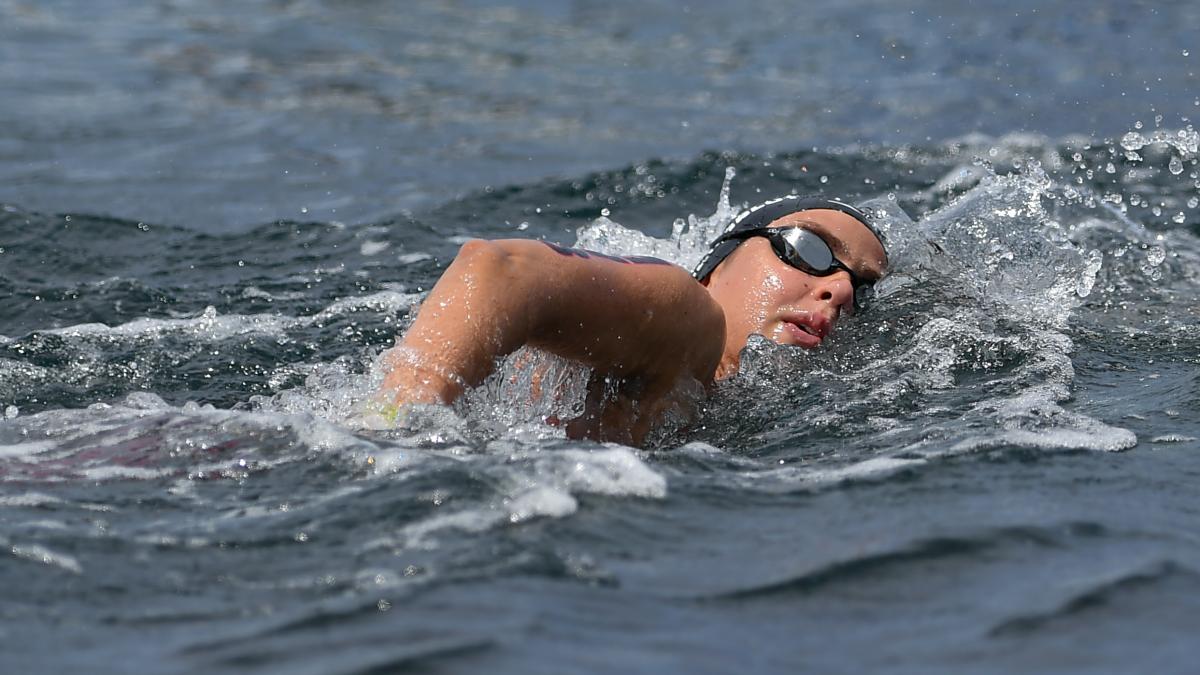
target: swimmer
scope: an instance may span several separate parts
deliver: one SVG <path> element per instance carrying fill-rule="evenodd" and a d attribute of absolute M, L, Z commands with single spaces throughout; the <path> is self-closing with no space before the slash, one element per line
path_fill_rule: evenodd
<path fill-rule="evenodd" d="M 749 335 L 758 334 L 779 343 L 813 350 L 829 338 L 838 319 L 853 312 L 889 267 L 882 236 L 863 211 L 833 198 L 789 196 L 762 204 L 739 214 L 692 273 L 657 258 L 613 256 L 531 240 L 469 241 L 461 249 L 422 305 L 413 324 L 384 359 L 386 371 L 380 394 L 393 412 L 413 403 L 450 403 L 491 374 L 498 359 L 526 345 L 589 366 L 594 375 L 583 415 L 565 423 L 567 436 L 639 445 L 670 409 L 679 410 L 686 392 L 735 374 Z M 605 379 L 621 383 L 603 395 L 599 390 Z"/>

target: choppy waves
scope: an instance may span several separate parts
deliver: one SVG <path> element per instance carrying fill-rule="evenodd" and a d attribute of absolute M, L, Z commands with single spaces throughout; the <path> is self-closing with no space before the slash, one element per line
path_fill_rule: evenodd
<path fill-rule="evenodd" d="M 700 636 L 730 631 L 769 652 L 776 616 L 820 610 L 833 625 L 852 626 L 855 612 L 892 614 L 879 625 L 897 647 L 919 646 L 900 626 L 916 617 L 992 655 L 1002 641 L 1041 638 L 1086 622 L 1105 632 L 1120 611 L 1137 612 L 1193 586 L 1200 556 L 1179 519 L 1180 481 L 1194 476 L 1200 316 L 1194 134 L 1186 130 L 1132 136 L 1107 145 L 1076 139 L 971 139 L 925 148 L 847 148 L 768 157 L 717 154 L 466 196 L 431 210 L 369 225 L 277 223 L 223 236 L 80 215 L 55 216 L 5 209 L 2 283 L 14 294 L 13 312 L 0 325 L 0 477 L 5 559 L 29 578 L 3 614 L 9 622 L 39 615 L 39 603 L 65 606 L 118 640 L 151 624 L 200 627 L 193 635 L 165 631 L 156 656 L 204 666 L 237 667 L 272 653 L 291 666 L 309 647 L 339 640 L 362 648 L 362 664 L 427 664 L 485 654 L 503 664 L 512 633 L 471 620 L 480 610 L 512 621 L 523 640 L 538 632 L 519 598 L 553 591 L 575 594 L 579 609 L 556 608 L 575 622 L 593 609 L 619 624 L 643 616 L 691 617 Z M 741 205 L 769 194 L 823 190 L 868 199 L 885 223 L 897 271 L 878 287 L 878 301 L 814 353 L 752 340 L 739 376 L 719 386 L 694 427 L 662 436 L 650 450 L 567 441 L 528 388 L 529 354 L 503 362 L 496 377 L 457 406 L 416 408 L 399 426 L 382 428 L 370 417 L 380 351 L 390 344 L 458 245 L 469 236 L 531 236 L 691 263 Z M 698 640 L 646 619 L 644 640 L 699 649 Z M 550 362 L 568 398 L 581 395 L 586 372 Z M 112 591 L 136 600 L 113 608 L 101 597 Z M 438 630 L 415 631 L 418 606 Z M 383 629 L 410 636 L 382 647 Z M 597 639 L 619 633 L 612 625 L 595 627 Z"/>

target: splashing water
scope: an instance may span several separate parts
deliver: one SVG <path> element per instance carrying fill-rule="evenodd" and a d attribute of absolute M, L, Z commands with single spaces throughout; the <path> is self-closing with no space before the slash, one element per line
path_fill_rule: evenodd
<path fill-rule="evenodd" d="M 1081 150 L 1032 138 L 858 152 L 850 168 L 896 178 L 881 195 L 840 176 L 848 153 L 771 158 L 772 176 L 754 175 L 759 159 L 707 155 L 690 164 L 658 166 L 657 186 L 683 185 L 685 197 L 633 196 L 604 216 L 593 196 L 633 195 L 627 184 L 646 179 L 642 166 L 568 183 L 537 184 L 421 217 L 467 224 L 441 231 L 409 222 L 364 228 L 276 226 L 212 241 L 177 231 L 75 217 L 71 227 L 91 226 L 110 238 L 135 237 L 159 256 L 106 253 L 110 282 L 35 288 L 54 316 L 70 317 L 70 306 L 87 306 L 96 320 L 9 332 L 0 342 L 0 484 L 12 524 L 0 536 L 13 561 L 37 570 L 29 593 L 67 603 L 57 575 L 132 589 L 144 580 L 118 577 L 129 555 L 142 557 L 163 576 L 145 594 L 164 594 L 159 618 L 186 621 L 223 602 L 205 593 L 181 602 L 171 584 L 195 590 L 220 577 L 271 610 L 213 620 L 256 635 L 308 635 L 303 628 L 258 625 L 279 613 L 304 621 L 325 612 L 398 616 L 396 608 L 483 585 L 490 592 L 516 578 L 612 589 L 649 580 L 635 595 L 650 599 L 664 587 L 718 598 L 740 578 L 752 589 L 795 573 L 818 599 L 824 566 L 853 565 L 866 554 L 938 557 L 941 546 L 879 531 L 892 517 L 847 499 L 857 485 L 893 505 L 897 520 L 931 518 L 909 491 L 950 480 L 957 499 L 983 493 L 1030 461 L 1070 482 L 1096 451 L 1190 447 L 1198 434 L 1185 424 L 1193 381 L 1200 240 L 1174 213 L 1193 213 L 1186 138 L 1164 131 L 1179 147 L 1160 138 Z M 877 285 L 876 301 L 814 352 L 751 339 L 739 374 L 717 386 L 692 427 L 657 436 L 651 450 L 570 441 L 545 418 L 578 415 L 589 379 L 586 369 L 525 349 L 508 357 L 489 380 L 454 407 L 419 407 L 398 427 L 377 428 L 365 407 L 382 378 L 378 355 L 409 322 L 420 298 L 466 236 L 510 236 L 510 228 L 478 226 L 469 215 L 484 209 L 547 240 L 576 228 L 576 245 L 609 253 L 653 255 L 690 268 L 741 208 L 732 195 L 751 184 L 766 196 L 824 188 L 871 209 L 887 238 L 894 272 Z M 178 252 L 213 261 L 214 269 L 174 284 L 137 266 Z M 750 558 L 713 558 L 713 551 L 747 550 L 788 537 L 807 544 L 778 549 L 761 570 L 738 573 Z M 0 225 L 15 232 L 63 226 L 61 220 L 13 211 Z M 141 620 L 134 611 L 101 609 L 84 599 L 82 613 L 123 624 Z M 556 198 L 572 216 L 540 221 L 530 214 Z M 262 238 L 257 270 L 237 265 Z M 858 513 L 866 543 L 837 514 Z M 1012 537 L 1003 530 L 977 536 L 1000 548 Z M 654 569 L 702 569 L 666 581 Z M 117 300 L 140 306 L 101 318 Z M 1063 541 L 1052 522 L 1037 536 Z M 1175 173 L 1164 143 L 1186 168 Z"/>

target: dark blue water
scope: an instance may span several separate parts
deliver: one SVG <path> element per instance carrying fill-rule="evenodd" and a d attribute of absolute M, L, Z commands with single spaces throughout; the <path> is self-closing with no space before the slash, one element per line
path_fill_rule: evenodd
<path fill-rule="evenodd" d="M 0 3 L 0 573 L 0 664 L 5 672 L 792 672 L 1188 672 L 1194 669 L 1200 562 L 1195 485 L 1200 476 L 1200 136 L 1194 130 L 1200 10 L 1187 3 L 839 4 L 664 2 L 114 2 Z M 662 432 L 647 449 L 569 441 L 539 420 L 578 395 L 585 372 L 551 362 L 566 402 L 541 402 L 528 392 L 529 354 L 514 359 L 454 409 L 424 408 L 399 428 L 381 428 L 368 403 L 380 375 L 377 361 L 465 238 L 525 236 L 688 262 L 741 204 L 788 192 L 823 191 L 869 202 L 887 226 L 897 272 L 879 285 L 880 300 L 814 353 L 752 343 L 739 376 L 717 388 L 693 429 Z"/>

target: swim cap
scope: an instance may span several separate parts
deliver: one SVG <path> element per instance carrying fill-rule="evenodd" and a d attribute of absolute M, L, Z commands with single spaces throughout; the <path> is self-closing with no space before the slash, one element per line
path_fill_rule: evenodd
<path fill-rule="evenodd" d="M 816 209 L 825 209 L 839 211 L 856 219 L 871 231 L 886 249 L 883 236 L 862 210 L 842 201 L 817 195 L 811 196 L 790 195 L 765 202 L 740 213 L 714 242 L 710 250 L 692 272 L 692 276 L 701 282 L 729 255 L 741 244 L 741 240 L 725 238 L 731 233 L 767 227 L 770 223 L 792 213 Z"/>

